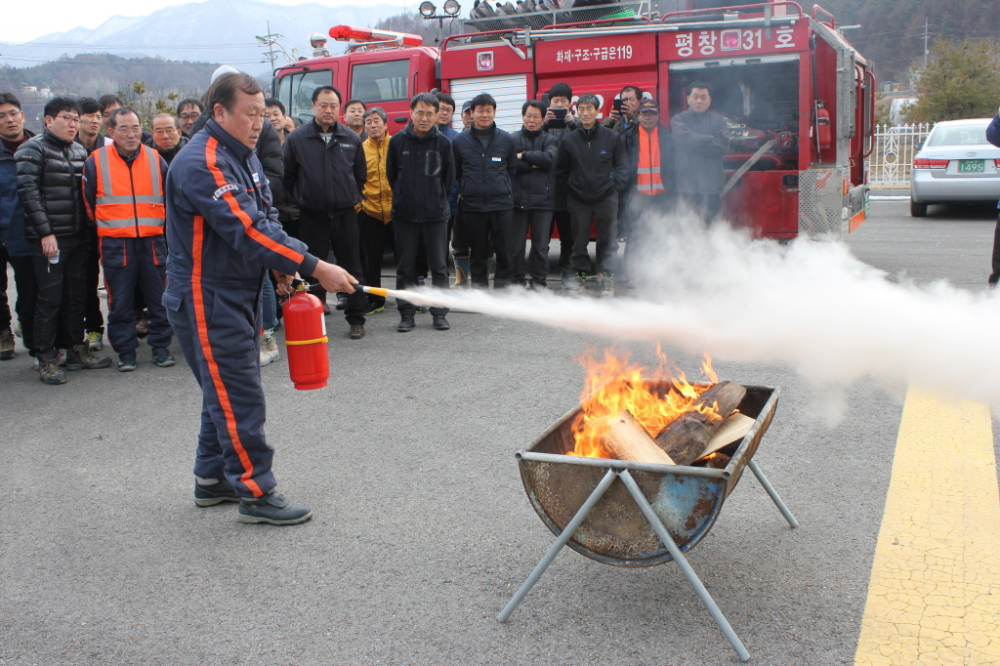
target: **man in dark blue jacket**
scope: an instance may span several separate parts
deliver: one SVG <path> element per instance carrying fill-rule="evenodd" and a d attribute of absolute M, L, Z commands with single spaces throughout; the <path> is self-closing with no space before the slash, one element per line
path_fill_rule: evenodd
<path fill-rule="evenodd" d="M 390 140 L 386 164 L 386 174 L 393 193 L 392 213 L 397 259 L 397 289 L 405 289 L 417 285 L 417 255 L 420 248 L 425 248 L 433 286 L 442 289 L 448 288 L 447 254 L 449 205 L 448 198 L 455 176 L 451 142 L 437 128 L 439 100 L 430 93 L 420 93 L 411 100 L 411 122 Z M 401 320 L 397 328 L 400 333 L 414 329 L 415 306 L 401 299 L 397 304 Z M 432 307 L 433 325 L 437 330 L 448 330 L 447 309 Z"/>
<path fill-rule="evenodd" d="M 1000 216 L 996 226 L 992 258 L 992 271 L 987 283 L 994 288 L 1000 280 Z M 988 127 L 986 133 L 986 137 L 989 142 L 994 145 L 1000 147 L 1000 109 Z M 1000 203 L 998 203 L 998 209 L 1000 209 Z"/>
<path fill-rule="evenodd" d="M 543 122 L 547 109 L 546 105 L 539 101 L 528 101 L 522 107 L 523 128 L 513 135 L 518 159 L 517 172 L 514 181 L 514 194 L 515 206 L 513 214 L 512 241 L 512 265 L 513 281 L 528 288 L 545 287 L 547 283 L 549 246 L 555 203 L 555 170 L 558 154 L 559 140 L 543 131 Z M 532 235 L 530 258 L 526 268 L 525 253 L 528 230 Z M 524 281 L 529 272 L 529 280 Z"/>
<path fill-rule="evenodd" d="M 488 265 L 491 243 L 496 255 L 496 269 L 494 277 L 494 288 L 504 288 L 510 285 L 512 255 L 510 243 L 513 205 L 513 188 L 512 181 L 517 169 L 517 159 L 512 136 L 495 125 L 496 100 L 488 93 L 481 93 L 471 100 L 473 124 L 453 141 L 457 176 L 461 186 L 461 202 L 465 229 L 471 250 L 470 269 L 472 287 L 488 288 Z"/>
<path fill-rule="evenodd" d="M 597 271 L 602 297 L 614 297 L 614 282 L 617 265 L 617 227 L 618 197 L 626 188 L 629 172 L 623 140 L 615 131 L 602 126 L 597 121 L 600 103 L 596 95 L 584 94 L 576 102 L 580 128 L 567 134 L 561 143 L 557 169 L 557 179 L 566 190 L 573 231 L 572 267 L 576 275 L 576 289 L 586 289 L 587 274 L 590 269 L 589 245 L 592 220 L 596 222 L 597 238 Z"/>
<path fill-rule="evenodd" d="M 274 450 L 264 437 L 265 407 L 259 367 L 262 289 L 270 286 L 265 269 L 272 268 L 282 293 L 288 293 L 292 277 L 298 272 L 314 277 L 329 292 L 352 291 L 353 279 L 342 269 L 307 254 L 305 243 L 287 236 L 278 222 L 268 182 L 254 148 L 264 126 L 264 93 L 259 83 L 249 75 L 234 72 L 219 77 L 206 94 L 207 107 L 214 115 L 172 163 L 167 180 L 168 278 L 163 300 L 172 327 L 204 396 L 195 469 L 195 502 L 200 506 L 239 501 L 239 521 L 249 523 L 296 524 L 312 517 L 309 507 L 293 504 L 275 491 L 276 481 L 271 468 Z"/>
<path fill-rule="evenodd" d="M 7 298 L 8 279 L 6 265 L 10 264 L 13 269 L 17 297 L 15 308 L 24 345 L 33 357 L 35 350 L 33 340 L 35 300 L 37 293 L 37 287 L 29 244 L 24 236 L 25 214 L 17 189 L 16 164 L 14 154 L 19 147 L 34 135 L 24 128 L 24 117 L 18 98 L 11 93 L 0 93 L 0 361 L 14 358 L 15 343 L 11 328 L 12 320 Z"/>
<path fill-rule="evenodd" d="M 320 86 L 312 92 L 313 121 L 298 128 L 289 134 L 283 148 L 284 175 L 283 182 L 286 192 L 293 192 L 300 209 L 299 238 L 306 243 L 311 253 L 325 259 L 332 249 L 337 263 L 360 281 L 362 277 L 359 234 L 356 207 L 362 198 L 361 192 L 367 179 L 366 159 L 358 133 L 338 122 L 341 99 L 339 91 L 332 86 Z M 368 302 L 365 293 L 349 292 L 344 315 L 350 327 L 350 339 L 361 339 L 364 335 L 365 312 Z M 325 300 L 325 292 L 318 290 L 314 292 L 321 300 Z"/>

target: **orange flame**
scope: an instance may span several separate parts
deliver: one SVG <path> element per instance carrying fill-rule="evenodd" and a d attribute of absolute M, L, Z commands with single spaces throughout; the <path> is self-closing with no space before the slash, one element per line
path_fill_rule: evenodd
<path fill-rule="evenodd" d="M 610 348 L 605 350 L 603 361 L 598 359 L 595 350 L 589 349 L 575 359 L 583 366 L 586 374 L 585 385 L 581 396 L 582 410 L 572 424 L 576 447 L 568 455 L 599 458 L 612 458 L 600 443 L 607 432 L 607 421 L 598 419 L 627 410 L 652 437 L 656 437 L 667 425 L 686 412 L 696 410 L 715 419 L 721 418 L 714 403 L 711 407 L 694 404 L 710 386 L 697 387 L 688 382 L 685 373 L 671 363 L 658 345 L 656 351 L 659 367 L 651 374 L 646 367 L 629 361 L 629 353 Z M 649 390 L 643 379 L 649 379 L 670 382 L 673 388 L 662 396 Z M 719 380 L 711 365 L 711 358 L 706 354 L 701 369 L 713 384 Z"/>

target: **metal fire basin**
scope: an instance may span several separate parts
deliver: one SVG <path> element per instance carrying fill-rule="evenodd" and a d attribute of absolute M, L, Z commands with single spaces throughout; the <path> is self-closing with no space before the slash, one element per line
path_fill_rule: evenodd
<path fill-rule="evenodd" d="M 682 553 L 690 550 L 710 531 L 726 499 L 740 479 L 748 463 L 777 504 L 778 500 L 751 460 L 774 415 L 781 389 L 746 385 L 747 392 L 738 410 L 756 421 L 740 442 L 721 450 L 732 458 L 724 469 L 693 466 L 677 466 L 565 455 L 574 448 L 572 424 L 583 405 L 571 410 L 544 433 L 527 449 L 516 454 L 525 490 L 537 513 L 555 535 L 560 535 L 610 469 L 627 470 Z M 640 567 L 656 565 L 673 559 L 623 483 L 612 483 L 569 540 L 568 545 L 579 553 L 601 562 L 624 567 Z M 672 387 L 669 381 L 645 380 L 649 389 L 662 395 Z"/>

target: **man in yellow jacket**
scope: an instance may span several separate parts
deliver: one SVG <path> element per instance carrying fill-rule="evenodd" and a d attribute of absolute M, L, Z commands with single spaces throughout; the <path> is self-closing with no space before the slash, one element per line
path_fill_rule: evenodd
<path fill-rule="evenodd" d="M 362 145 L 365 154 L 368 177 L 362 192 L 362 200 L 358 206 L 358 224 L 362 258 L 362 269 L 366 286 L 381 287 L 382 260 L 387 239 L 392 237 L 391 215 L 392 205 L 392 191 L 386 175 L 386 162 L 390 138 L 387 129 L 387 115 L 381 107 L 373 107 L 365 112 L 363 116 L 365 130 L 368 136 Z M 369 305 L 365 314 L 370 315 L 384 311 L 385 298 L 369 294 Z"/>

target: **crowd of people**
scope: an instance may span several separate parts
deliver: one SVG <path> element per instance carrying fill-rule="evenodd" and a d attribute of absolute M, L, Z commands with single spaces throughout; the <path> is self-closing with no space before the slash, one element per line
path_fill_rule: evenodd
<path fill-rule="evenodd" d="M 688 88 L 687 109 L 663 125 L 657 101 L 636 86 L 624 86 L 607 119 L 600 120 L 601 100 L 591 93 L 575 99 L 569 84 L 557 83 L 537 99 L 523 102 L 521 130 L 509 134 L 495 124 L 497 101 L 484 91 L 460 108 L 462 132 L 453 129 L 456 101 L 443 92 L 419 93 L 410 100 L 410 123 L 390 137 L 385 109 L 354 99 L 345 101 L 334 86 L 320 86 L 312 92 L 312 119 L 304 123 L 289 116 L 280 100 L 266 98 L 254 149 L 266 182 L 254 182 L 286 234 L 305 243 L 310 255 L 335 263 L 364 285 L 381 286 L 384 253 L 393 250 L 397 290 L 419 286 L 489 288 L 491 275 L 494 289 L 559 287 L 572 292 L 586 291 L 592 275 L 602 298 L 614 295 L 643 241 L 645 212 L 669 213 L 682 201 L 707 221 L 719 213 L 729 132 L 724 118 L 711 112 L 711 86 L 697 81 Z M 106 336 L 120 372 L 136 370 L 140 338 L 146 339 L 156 366 L 174 365 L 170 349 L 173 333 L 164 301 L 168 259 L 167 211 L 172 204 L 167 175 L 175 159 L 214 116 L 200 98 L 182 99 L 173 113 L 156 113 L 148 121 L 113 94 L 94 99 L 53 98 L 44 106 L 44 130 L 37 137 L 25 127 L 20 102 L 12 93 L 0 93 L 0 260 L 5 266 L 0 293 L 0 360 L 14 358 L 15 335 L 21 337 L 45 384 L 65 383 L 65 370 L 108 368 L 114 359 L 102 354 Z M 333 307 L 344 312 L 351 340 L 364 338 L 366 318 L 385 311 L 385 298 L 356 291 L 332 295 Z M 259 293 L 264 326 L 260 344 L 261 366 L 279 357 L 274 332 L 280 325 L 280 305 L 273 277 Z M 559 285 L 549 285 L 549 245 L 556 229 L 559 236 Z M 415 329 L 416 305 L 398 301 L 399 333 Z M 431 307 L 433 329 L 449 330 L 448 310 Z M 12 268 L 17 297 L 13 317 L 6 296 L 8 262 Z M 329 315 L 325 292 L 315 277 L 306 276 Z M 218 200 L 229 184 L 209 182 Z M 619 241 L 628 238 L 623 266 L 619 266 Z M 596 261 L 588 252 L 596 229 Z M 106 290 L 106 321 L 98 293 Z"/>

